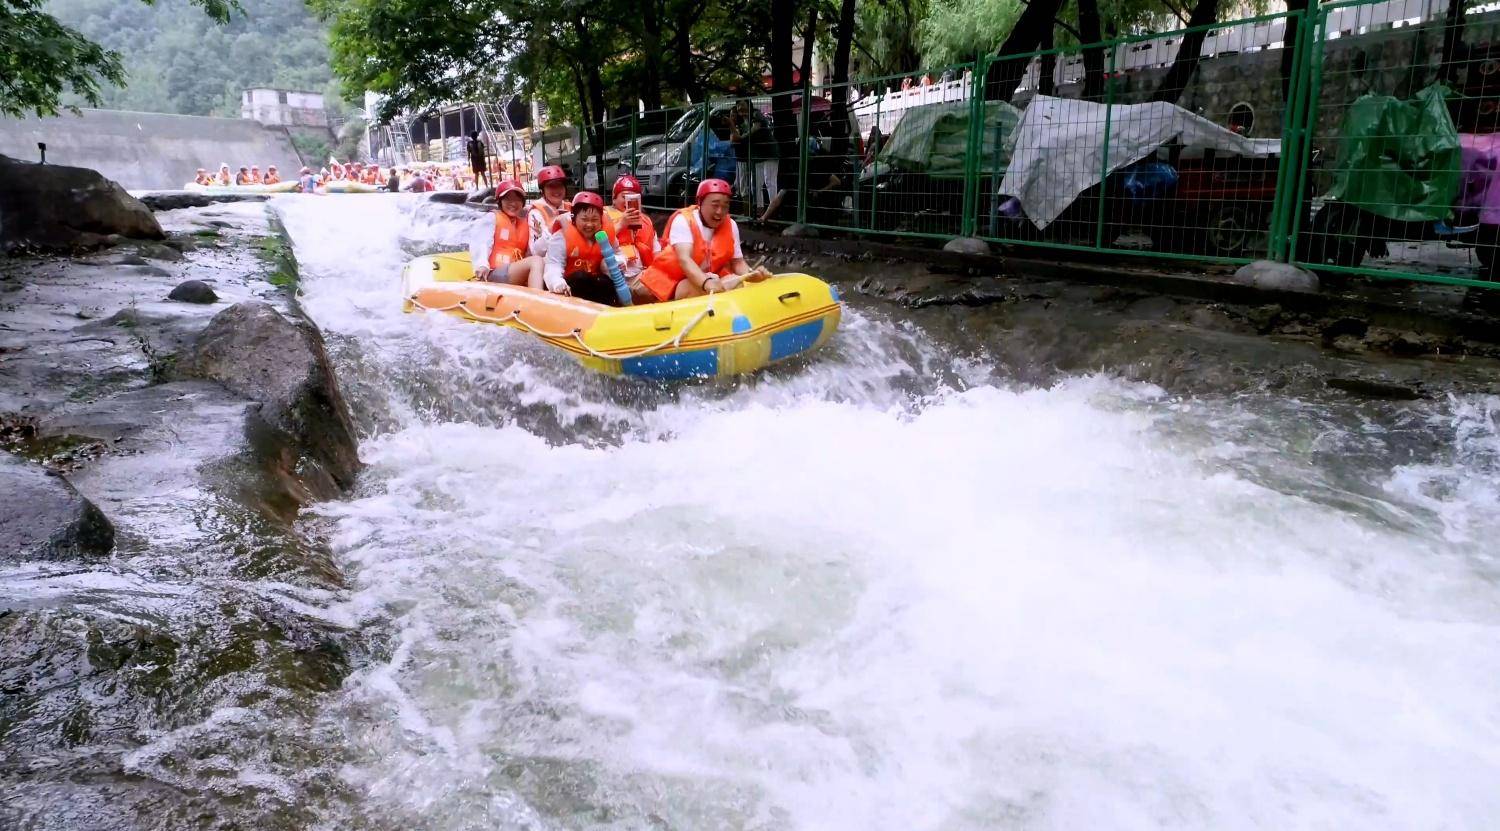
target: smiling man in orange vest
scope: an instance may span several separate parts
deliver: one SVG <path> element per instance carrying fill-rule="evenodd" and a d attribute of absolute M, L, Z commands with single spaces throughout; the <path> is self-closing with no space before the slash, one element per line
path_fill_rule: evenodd
<path fill-rule="evenodd" d="M 470 256 L 475 278 L 482 281 L 503 282 L 539 289 L 543 287 L 543 261 L 541 257 L 528 256 L 529 238 L 526 219 L 523 214 L 526 202 L 524 189 L 520 181 L 508 180 L 497 184 L 498 209 L 494 213 L 492 222 L 488 217 L 478 223 L 469 244 Z"/>
<path fill-rule="evenodd" d="M 722 179 L 705 179 L 697 189 L 697 205 L 681 209 L 668 219 L 663 232 L 667 245 L 642 274 L 633 290 L 638 302 L 669 301 L 737 288 L 744 281 L 758 282 L 773 275 L 763 268 L 751 269 L 744 259 L 738 226 L 728 212 L 732 187 Z"/>

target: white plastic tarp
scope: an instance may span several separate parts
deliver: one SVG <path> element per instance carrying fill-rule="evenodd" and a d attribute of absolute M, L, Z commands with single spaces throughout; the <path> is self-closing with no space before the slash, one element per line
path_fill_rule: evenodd
<path fill-rule="evenodd" d="M 1159 147 L 1175 139 L 1190 153 L 1210 149 L 1226 154 L 1247 157 L 1265 157 L 1280 153 L 1280 139 L 1249 139 L 1168 101 L 1125 105 L 1037 96 L 1028 105 L 1014 134 L 1014 149 L 998 192 L 1018 199 L 1027 216 L 1041 229 L 1051 223 L 1084 191 L 1100 182 L 1104 156 L 1106 120 L 1109 126 L 1108 168 L 1105 175 L 1147 157 Z"/>

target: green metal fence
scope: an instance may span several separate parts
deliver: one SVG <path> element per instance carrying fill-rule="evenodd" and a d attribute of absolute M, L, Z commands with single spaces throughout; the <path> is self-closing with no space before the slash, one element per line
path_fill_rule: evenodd
<path fill-rule="evenodd" d="M 1500 226 L 1500 51 L 1500 13 L 1476 12 L 1455 21 L 1446 4 L 1400 0 L 1343 0 L 1312 9 L 1014 55 L 899 76 L 860 79 L 777 94 L 709 101 L 626 116 L 595 128 L 610 150 L 596 160 L 579 147 L 577 164 L 586 186 L 606 192 L 622 171 L 641 178 L 647 207 L 665 211 L 690 203 L 697 184 L 708 175 L 732 181 L 740 219 L 775 226 L 797 222 L 831 231 L 881 238 L 979 237 L 1019 251 L 1154 257 L 1203 266 L 1272 258 L 1326 272 L 1488 287 L 1496 273 Z M 1201 55 L 1195 66 L 1173 64 L 1181 49 Z"/>

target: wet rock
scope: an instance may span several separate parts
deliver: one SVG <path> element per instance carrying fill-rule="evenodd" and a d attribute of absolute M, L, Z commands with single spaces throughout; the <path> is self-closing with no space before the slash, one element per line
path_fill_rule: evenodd
<path fill-rule="evenodd" d="M 466 202 L 471 201 L 466 192 L 437 192 L 429 195 L 429 201 L 447 204 L 463 204 Z M 479 199 L 475 199 L 476 202 L 483 201 Z"/>
<path fill-rule="evenodd" d="M 140 197 L 140 201 L 153 211 L 164 211 L 188 208 L 197 208 L 219 203 L 248 202 L 263 202 L 271 197 L 266 194 L 209 194 L 193 192 L 163 192 L 146 194 Z"/>
<path fill-rule="evenodd" d="M 1411 356 L 1425 354 L 1434 351 L 1437 347 L 1437 342 L 1435 338 L 1412 331 L 1406 331 L 1399 334 L 1389 343 L 1388 347 L 1391 352 L 1398 355 Z"/>
<path fill-rule="evenodd" d="M 1276 304 L 1270 304 L 1251 308 L 1246 314 L 1246 321 L 1261 333 L 1266 333 L 1273 329 L 1281 320 L 1283 310 L 1281 306 Z"/>
<path fill-rule="evenodd" d="M 1348 335 L 1358 338 L 1364 338 L 1369 329 L 1368 321 L 1352 317 L 1342 317 L 1325 323 L 1321 328 L 1321 333 L 1325 340 L 1331 341 L 1341 336 Z"/>
<path fill-rule="evenodd" d="M 1159 320 L 1164 319 L 1176 309 L 1177 304 L 1172 298 L 1164 297 L 1148 297 L 1131 303 L 1125 310 L 1126 314 L 1134 318 L 1149 320 Z"/>
<path fill-rule="evenodd" d="M 1316 275 L 1288 264 L 1261 260 L 1252 262 L 1240 267 L 1231 278 L 1233 282 L 1266 290 L 1308 292 L 1318 292 L 1319 283 Z"/>
<path fill-rule="evenodd" d="M 151 210 L 114 182 L 95 171 L 83 168 L 25 163 L 0 155 L 0 215 L 6 218 L 0 225 L 0 250 L 11 251 L 24 250 L 67 251 L 92 249 L 108 244 L 104 235 L 114 234 L 141 239 L 162 239 L 165 235 Z"/>
<path fill-rule="evenodd" d="M 168 245 L 158 244 L 143 244 L 138 247 L 139 253 L 145 258 L 164 261 L 180 261 L 184 259 L 183 253 L 175 248 Z"/>
<path fill-rule="evenodd" d="M 114 545 L 114 529 L 110 522 L 94 504 L 82 496 L 63 478 L 8 453 L 0 452 L 0 505 L 7 506 L 0 514 L 0 564 L 35 559 L 64 559 L 107 555 Z"/>
<path fill-rule="evenodd" d="M 217 295 L 207 283 L 199 280 L 187 280 L 175 287 L 168 295 L 168 299 L 181 302 L 201 304 L 210 304 L 218 301 Z"/>
<path fill-rule="evenodd" d="M 807 225 L 799 223 L 794 223 L 783 230 L 781 236 L 790 238 L 819 239 L 821 235 L 817 229 Z"/>
<path fill-rule="evenodd" d="M 1249 334 L 1255 332 L 1254 328 L 1241 321 L 1234 319 L 1223 309 L 1211 307 L 1199 307 L 1191 310 L 1188 315 L 1187 322 L 1194 327 L 1216 331 L 1229 332 L 1239 334 Z"/>
<path fill-rule="evenodd" d="M 138 254 L 129 253 L 114 255 L 98 262 L 100 264 L 116 265 L 145 266 L 149 265 L 148 261 L 143 257 Z"/>
<path fill-rule="evenodd" d="M 261 416 L 269 424 L 291 435 L 302 451 L 342 489 L 352 485 L 359 466 L 353 427 L 319 333 L 309 325 L 292 323 L 263 301 L 248 301 L 234 305 L 217 314 L 178 362 L 178 377 L 213 379 L 232 391 L 262 404 Z"/>
<path fill-rule="evenodd" d="M 1416 385 L 1399 384 L 1354 377 L 1337 377 L 1327 379 L 1328 388 L 1337 389 L 1358 396 L 1386 400 L 1416 400 L 1425 396 Z"/>
<path fill-rule="evenodd" d="M 985 240 L 969 237 L 958 237 L 948 241 L 943 247 L 943 252 L 965 255 L 988 256 L 991 252 L 990 246 Z"/>
<path fill-rule="evenodd" d="M 174 236 L 166 240 L 165 244 L 180 252 L 187 252 L 197 249 L 197 242 L 192 236 Z"/>

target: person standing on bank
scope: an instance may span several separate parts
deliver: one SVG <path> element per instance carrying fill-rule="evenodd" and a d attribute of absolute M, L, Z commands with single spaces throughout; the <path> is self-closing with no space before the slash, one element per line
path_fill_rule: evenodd
<path fill-rule="evenodd" d="M 480 140 L 478 131 L 470 131 L 467 143 L 467 151 L 470 167 L 473 173 L 476 190 L 482 181 L 484 187 L 488 188 L 492 186 L 492 182 L 489 177 L 487 153 L 484 143 Z"/>

